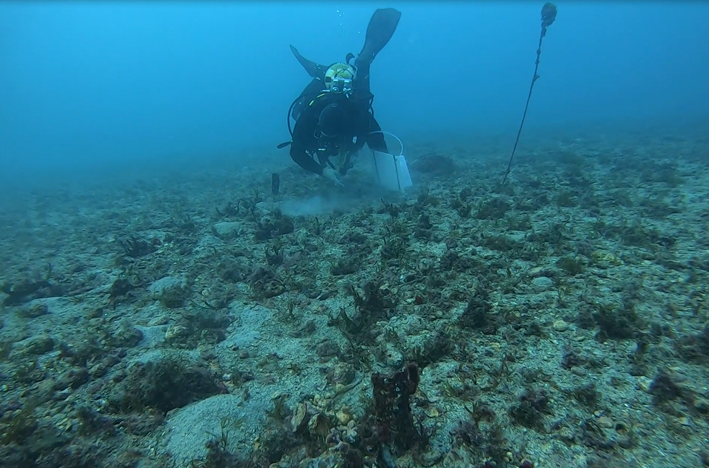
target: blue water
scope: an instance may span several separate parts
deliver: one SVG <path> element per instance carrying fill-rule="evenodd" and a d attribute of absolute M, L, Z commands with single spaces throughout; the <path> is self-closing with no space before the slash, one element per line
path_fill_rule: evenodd
<path fill-rule="evenodd" d="M 374 454 L 380 466 L 484 466 L 537 468 L 609 466 L 671 468 L 707 466 L 706 436 L 709 432 L 709 329 L 707 325 L 709 266 L 709 3 L 562 2 L 543 42 L 538 75 L 509 184 L 499 185 L 517 133 L 535 68 L 543 2 L 360 3 L 290 2 L 84 2 L 0 2 L 0 468 L 285 466 L 365 466 L 356 457 Z M 372 161 L 360 155 L 341 187 L 300 169 L 278 145 L 288 139 L 287 109 L 311 80 L 289 50 L 289 43 L 313 61 L 328 65 L 360 51 L 371 13 L 388 6 L 403 13 L 396 33 L 370 67 L 376 117 L 383 129 L 401 137 L 415 188 L 402 195 L 376 186 Z M 432 436 L 430 447 L 402 448 L 423 430 Z M 226 444 L 224 423 L 240 424 Z M 306 446 L 320 462 L 302 462 Z"/>
<path fill-rule="evenodd" d="M 371 66 L 376 115 L 383 127 L 404 137 L 441 132 L 501 131 L 513 138 L 531 80 L 540 28 L 540 3 L 364 3 L 242 3 L 216 2 L 203 5 L 190 2 L 3 2 L 0 6 L 0 160 L 7 171 L 12 167 L 35 170 L 57 167 L 84 167 L 95 163 L 234 153 L 249 147 L 269 148 L 288 139 L 285 115 L 291 101 L 310 80 L 287 47 L 292 43 L 308 58 L 325 64 L 343 60 L 346 53 L 360 51 L 368 19 L 376 7 L 394 7 L 403 12 L 397 33 Z M 709 101 L 709 5 L 701 2 L 597 3 L 559 2 L 556 22 L 550 27 L 542 48 L 540 71 L 528 117 L 530 127 L 570 122 L 579 127 L 588 122 L 651 122 L 706 118 Z"/>

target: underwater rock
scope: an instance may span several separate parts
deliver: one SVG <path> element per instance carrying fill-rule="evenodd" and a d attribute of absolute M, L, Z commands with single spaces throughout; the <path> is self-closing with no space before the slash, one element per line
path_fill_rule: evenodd
<path fill-rule="evenodd" d="M 343 407 L 336 412 L 335 416 L 339 424 L 343 426 L 347 426 L 349 422 L 353 420 L 353 415 L 352 417 L 351 411 L 349 407 Z"/>
<path fill-rule="evenodd" d="M 322 413 L 318 412 L 310 418 L 307 425 L 310 436 L 320 440 L 324 440 L 329 433 L 331 428 L 331 424 L 329 418 Z"/>
<path fill-rule="evenodd" d="M 511 206 L 509 202 L 501 198 L 491 198 L 493 199 L 484 200 L 479 203 L 477 207 L 476 218 L 478 219 L 495 220 L 502 219 L 509 210 L 510 210 Z"/>
<path fill-rule="evenodd" d="M 336 342 L 326 339 L 316 347 L 316 354 L 321 358 L 326 361 L 334 357 L 342 355 L 342 351 Z"/>
<path fill-rule="evenodd" d="M 35 355 L 42 355 L 53 350 L 55 345 L 55 340 L 50 336 L 46 334 L 30 337 L 24 344 L 21 349 L 24 354 Z"/>
<path fill-rule="evenodd" d="M 617 256 L 610 252 L 601 251 L 597 250 L 597 251 L 592 252 L 590 256 L 591 264 L 597 268 L 606 269 L 622 265 L 623 263 Z"/>
<path fill-rule="evenodd" d="M 537 290 L 541 291 L 545 291 L 549 289 L 554 285 L 553 281 L 549 278 L 544 276 L 540 276 L 532 279 L 532 284 Z"/>
<path fill-rule="evenodd" d="M 45 315 L 49 313 L 49 309 L 47 304 L 43 302 L 35 302 L 37 303 L 28 304 L 20 310 L 21 315 L 27 318 L 36 318 Z"/>
<path fill-rule="evenodd" d="M 75 389 L 88 382 L 90 376 L 87 369 L 82 367 L 74 367 L 68 370 L 67 370 L 60 374 L 54 386 L 54 390 L 61 391 L 67 388 Z"/>
<path fill-rule="evenodd" d="M 164 448 L 176 462 L 176 466 L 206 466 L 192 463 L 193 460 L 202 459 L 208 455 L 207 444 L 209 440 L 219 438 L 227 430 L 226 450 L 246 457 L 254 449 L 254 434 L 264 434 L 264 419 L 262 415 L 266 409 L 262 401 L 257 399 L 245 401 L 238 395 L 215 395 L 170 413 L 166 421 L 167 430 Z M 244 465 L 216 465 L 219 466 L 246 466 Z"/>
<path fill-rule="evenodd" d="M 583 258 L 579 257 L 569 256 L 565 256 L 556 261 L 556 265 L 560 270 L 571 276 L 575 276 L 580 274 L 584 272 L 586 267 L 586 262 Z"/>
<path fill-rule="evenodd" d="M 553 328 L 555 331 L 562 332 L 568 330 L 569 326 L 569 324 L 565 321 L 562 319 L 558 319 L 560 320 L 556 320 L 553 324 Z"/>
<path fill-rule="evenodd" d="M 160 243 L 160 240 L 156 238 L 148 239 L 141 239 L 135 236 L 131 236 L 130 238 L 120 242 L 126 256 L 134 258 L 139 258 L 150 254 L 156 251 L 157 247 Z"/>
<path fill-rule="evenodd" d="M 255 295 L 264 298 L 271 298 L 279 295 L 285 292 L 285 286 L 283 282 L 273 270 L 259 266 L 258 266 L 249 277 L 248 281 Z"/>
<path fill-rule="evenodd" d="M 308 422 L 308 418 L 309 414 L 312 410 L 312 407 L 307 403 L 299 403 L 293 411 L 290 422 L 290 427 L 293 432 L 299 432 L 303 430 Z"/>
<path fill-rule="evenodd" d="M 429 153 L 423 155 L 411 162 L 411 168 L 415 171 L 433 176 L 449 176 L 454 174 L 457 168 L 455 163 L 452 158 L 446 155 L 434 153 Z"/>
<path fill-rule="evenodd" d="M 294 225 L 290 217 L 283 215 L 279 210 L 275 210 L 272 214 L 264 216 L 257 223 L 256 229 L 254 234 L 257 241 L 263 241 L 294 232 Z"/>
<path fill-rule="evenodd" d="M 149 326 L 138 326 L 134 327 L 142 334 L 142 340 L 137 344 L 144 348 L 151 348 L 156 347 L 165 340 L 167 327 L 169 326 L 163 325 L 151 325 Z"/>
<path fill-rule="evenodd" d="M 31 301 L 35 299 L 51 297 L 59 297 L 65 294 L 64 288 L 60 285 L 52 283 L 48 280 L 37 281 L 29 279 L 23 279 L 16 283 L 10 283 L 6 282 L 0 283 L 0 292 L 4 293 L 4 297 L 2 304 L 8 306 L 17 306 Z"/>
<path fill-rule="evenodd" d="M 247 278 L 250 267 L 248 262 L 243 262 L 234 257 L 228 256 L 223 256 L 217 264 L 215 270 L 220 279 L 227 283 L 237 283 L 242 281 Z"/>
<path fill-rule="evenodd" d="M 533 430 L 542 431 L 544 427 L 544 415 L 551 414 L 550 403 L 550 399 L 548 393 L 542 389 L 533 389 L 525 389 L 519 397 L 518 403 L 509 408 L 509 415 L 514 423 Z"/>
<path fill-rule="evenodd" d="M 154 409 L 164 413 L 191 403 L 227 391 L 219 383 L 219 378 L 205 363 L 185 353 L 177 352 L 157 352 L 142 356 L 142 361 L 134 362 L 127 368 L 127 376 L 112 391 L 108 399 L 110 406 L 125 411 L 134 411 L 142 409 Z"/>
<path fill-rule="evenodd" d="M 166 308 L 173 308 L 182 306 L 188 294 L 186 280 L 183 278 L 177 278 L 168 276 L 160 279 L 151 284 L 148 289 L 154 299 L 159 300 Z"/>
<path fill-rule="evenodd" d="M 115 334 L 113 336 L 113 342 L 115 346 L 122 347 L 133 347 L 138 345 L 142 341 L 143 337 L 142 331 L 127 322 L 122 324 Z"/>
<path fill-rule="evenodd" d="M 189 330 L 184 326 L 174 324 L 176 325 L 171 325 L 166 329 L 164 338 L 166 342 L 170 343 L 171 342 L 179 341 L 183 339 L 189 335 Z"/>
<path fill-rule="evenodd" d="M 544 276 L 549 278 L 555 276 L 555 271 L 551 269 L 539 266 L 531 268 L 528 273 L 527 273 L 529 277 L 534 278 L 540 277 Z"/>
<path fill-rule="evenodd" d="M 221 222 L 213 225 L 213 231 L 216 236 L 223 240 L 232 239 L 238 237 L 241 233 L 241 223 L 235 222 Z"/>
<path fill-rule="evenodd" d="M 389 343 L 385 343 L 382 347 L 382 352 L 380 357 L 384 363 L 387 367 L 396 368 L 401 367 L 404 363 L 404 356 L 396 347 Z"/>
<path fill-rule="evenodd" d="M 475 294 L 469 299 L 467 307 L 459 317 L 458 322 L 463 328 L 479 330 L 486 335 L 492 335 L 496 333 L 499 324 L 496 318 L 491 315 L 492 307 L 489 300 L 489 294 L 485 288 L 480 286 L 476 288 Z"/>
<path fill-rule="evenodd" d="M 350 384 L 354 381 L 356 377 L 356 373 L 352 366 L 347 364 L 339 363 L 332 369 L 332 383 L 337 386 L 346 386 Z M 339 347 L 338 350 L 339 353 Z"/>

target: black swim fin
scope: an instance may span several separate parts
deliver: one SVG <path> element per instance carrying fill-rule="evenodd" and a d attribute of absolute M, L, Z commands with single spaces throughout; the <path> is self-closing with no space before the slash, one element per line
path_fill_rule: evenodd
<path fill-rule="evenodd" d="M 371 63 L 377 55 L 389 41 L 393 35 L 398 25 L 402 13 L 392 8 L 377 9 L 371 17 L 367 30 L 365 43 L 362 50 L 356 60 Z"/>
<path fill-rule="evenodd" d="M 327 68 L 323 66 L 309 60 L 302 56 L 299 52 L 294 46 L 290 45 L 290 49 L 296 58 L 310 76 L 314 78 L 322 78 L 323 75 Z"/>

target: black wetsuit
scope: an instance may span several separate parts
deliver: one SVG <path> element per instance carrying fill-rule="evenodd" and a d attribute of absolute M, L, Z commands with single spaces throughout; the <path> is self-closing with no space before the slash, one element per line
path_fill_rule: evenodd
<path fill-rule="evenodd" d="M 341 94 L 324 93 L 325 94 L 313 100 L 301 113 L 293 130 L 293 137 L 290 152 L 291 158 L 299 165 L 306 170 L 321 175 L 329 158 L 344 152 L 347 159 L 339 171 L 344 175 L 349 168 L 350 158 L 366 144 L 372 149 L 383 152 L 389 152 L 382 133 L 371 133 L 382 130 L 371 112 L 370 100 L 356 100 L 356 92 L 350 99 Z M 348 117 L 346 130 L 340 134 L 336 140 L 318 139 L 318 123 L 321 111 L 334 102 L 343 106 Z"/>
<path fill-rule="evenodd" d="M 324 76 L 329 67 L 321 65 L 306 59 L 291 45 L 291 51 L 313 79 L 310 84 L 306 87 L 293 107 L 292 116 L 296 121 L 293 133 L 290 151 L 291 158 L 304 169 L 321 175 L 330 157 L 335 156 L 342 152 L 346 153 L 346 161 L 339 170 L 342 175 L 349 169 L 351 156 L 367 144 L 372 150 L 388 152 L 383 133 L 371 133 L 382 130 L 374 117 L 372 106 L 373 96 L 370 90 L 370 66 L 377 54 L 387 43 L 397 27 L 401 13 L 393 9 L 378 9 L 373 15 L 368 28 L 365 44 L 355 62 L 356 75 L 353 81 L 353 90 L 350 98 L 342 94 L 325 92 Z M 318 122 L 321 110 L 334 102 L 343 106 L 349 118 L 347 128 L 336 142 L 325 142 L 319 138 Z"/>

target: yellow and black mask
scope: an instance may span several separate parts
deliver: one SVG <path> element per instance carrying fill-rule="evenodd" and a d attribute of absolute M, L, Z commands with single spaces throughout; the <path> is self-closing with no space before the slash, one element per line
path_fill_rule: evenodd
<path fill-rule="evenodd" d="M 324 82 L 326 90 L 330 92 L 341 93 L 349 96 L 353 92 L 354 69 L 351 65 L 344 63 L 336 63 L 329 67 L 324 76 Z"/>

